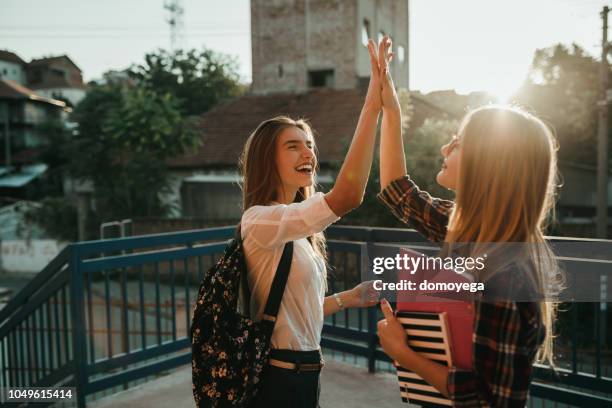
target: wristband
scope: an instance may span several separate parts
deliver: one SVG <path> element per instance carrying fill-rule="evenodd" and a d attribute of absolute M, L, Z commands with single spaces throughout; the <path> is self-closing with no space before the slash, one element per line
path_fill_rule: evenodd
<path fill-rule="evenodd" d="M 338 305 L 340 310 L 342 310 L 344 309 L 344 305 L 338 293 L 335 293 L 331 296 L 333 296 L 335 300 Z"/>

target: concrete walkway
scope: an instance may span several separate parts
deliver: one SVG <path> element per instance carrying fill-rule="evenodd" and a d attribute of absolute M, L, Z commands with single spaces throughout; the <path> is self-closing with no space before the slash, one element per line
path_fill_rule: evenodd
<path fill-rule="evenodd" d="M 369 374 L 366 369 L 349 364 L 328 359 L 322 374 L 322 390 L 320 403 L 323 408 L 345 407 L 356 408 L 394 408 L 409 407 L 401 402 L 396 376 L 389 373 L 381 373 Z M 194 404 L 191 388 L 191 366 L 185 366 L 168 375 L 133 388 L 98 400 L 88 405 L 88 407 L 105 408 L 149 408 L 153 407 L 194 408 Z"/>

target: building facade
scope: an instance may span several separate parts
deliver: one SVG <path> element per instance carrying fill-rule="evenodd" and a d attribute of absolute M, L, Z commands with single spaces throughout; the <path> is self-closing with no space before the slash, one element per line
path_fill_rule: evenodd
<path fill-rule="evenodd" d="M 27 81 L 29 87 L 44 97 L 64 100 L 75 107 L 84 97 L 86 92 L 80 68 L 67 56 L 50 57 L 32 60 L 26 67 Z"/>
<path fill-rule="evenodd" d="M 26 74 L 25 70 L 26 62 L 21 59 L 17 54 L 4 50 L 0 50 L 0 80 L 8 80 L 13 81 L 21 85 L 26 85 Z"/>
<path fill-rule="evenodd" d="M 390 67 L 397 87 L 408 88 L 409 82 L 408 56 L 409 32 L 409 0 L 251 0 L 252 73 L 253 77 L 252 92 L 256 94 L 287 93 L 302 93 L 314 88 L 325 87 L 335 89 L 353 89 L 368 81 L 370 70 L 367 39 L 371 38 L 377 41 L 387 34 L 392 38 L 395 57 Z"/>

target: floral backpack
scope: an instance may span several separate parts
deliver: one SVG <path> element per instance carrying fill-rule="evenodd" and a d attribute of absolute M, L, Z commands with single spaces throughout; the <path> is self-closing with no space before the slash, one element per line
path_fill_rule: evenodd
<path fill-rule="evenodd" d="M 267 364 L 270 348 L 270 341 L 289 273 L 293 252 L 293 242 L 288 242 L 285 246 L 274 278 L 261 321 L 253 321 L 248 314 L 241 314 L 241 287 L 247 291 L 246 278 L 247 268 L 239 228 L 237 235 L 228 245 L 221 259 L 205 273 L 200 286 L 191 325 L 192 359 L 192 390 L 197 407 L 247 407 L 256 394 L 263 371 Z"/>

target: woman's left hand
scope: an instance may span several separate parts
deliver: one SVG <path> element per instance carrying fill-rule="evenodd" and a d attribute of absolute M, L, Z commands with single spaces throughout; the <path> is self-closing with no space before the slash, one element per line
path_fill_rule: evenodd
<path fill-rule="evenodd" d="M 365 281 L 356 286 L 349 291 L 349 301 L 348 307 L 368 307 L 375 306 L 378 302 L 380 296 L 380 292 L 373 288 L 373 281 Z"/>
<path fill-rule="evenodd" d="M 381 299 L 381 309 L 385 317 L 385 318 L 378 322 L 378 335 L 382 348 L 389 357 L 395 361 L 405 361 L 407 356 L 414 351 L 408 346 L 408 338 L 405 330 L 395 316 L 390 304 L 386 299 Z"/>
<path fill-rule="evenodd" d="M 379 57 L 376 46 L 373 40 L 369 38 L 367 47 L 370 59 L 371 69 L 370 80 L 364 105 L 379 113 L 382 107 L 382 99 L 381 95 L 382 89 L 381 76 L 379 66 Z M 384 48 L 380 47 L 381 51 Z"/>

